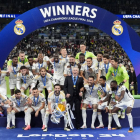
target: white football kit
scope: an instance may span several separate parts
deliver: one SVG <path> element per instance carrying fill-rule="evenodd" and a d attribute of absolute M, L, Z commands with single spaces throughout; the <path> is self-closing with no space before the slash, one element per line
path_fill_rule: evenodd
<path fill-rule="evenodd" d="M 84 98 L 83 103 L 88 104 L 90 104 L 91 101 L 91 104 L 97 104 L 99 100 L 98 98 L 99 96 L 98 95 L 98 91 L 99 85 L 97 84 L 92 87 L 91 87 L 87 84 L 85 84 L 84 87 L 86 89 L 85 94 L 85 100 Z"/>
<path fill-rule="evenodd" d="M 26 89 L 30 86 L 31 86 L 31 90 L 34 86 L 34 77 L 32 73 L 32 72 L 29 71 L 29 72 L 28 76 L 27 74 L 24 76 L 20 73 L 17 74 L 17 89 L 21 90 L 19 89 L 22 87 L 24 87 Z"/>
<path fill-rule="evenodd" d="M 47 70 L 47 63 L 44 61 L 41 65 L 39 62 L 35 63 L 33 63 L 33 66 L 32 68 L 34 71 L 35 69 L 38 74 L 41 67 L 45 67 Z"/>

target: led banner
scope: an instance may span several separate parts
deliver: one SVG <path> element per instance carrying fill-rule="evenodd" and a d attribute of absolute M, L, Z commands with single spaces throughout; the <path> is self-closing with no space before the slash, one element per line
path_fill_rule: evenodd
<path fill-rule="evenodd" d="M 48 25 L 66 22 L 70 23 L 69 22 L 85 24 L 96 28 L 104 32 L 110 36 L 116 41 L 120 44 L 120 45 L 125 51 L 129 57 L 134 67 L 137 77 L 138 85 L 140 85 L 140 42 L 140 38 L 133 29 L 122 20 L 122 19 L 106 10 L 93 5 L 85 4 L 87 3 L 69 2 L 60 2 L 58 3 L 53 3 L 37 7 L 26 12 L 10 22 L 0 33 L 0 67 L 2 67 L 9 54 L 19 41 L 32 32 L 44 26 L 48 26 Z M 139 94 L 140 92 L 140 86 L 139 87 Z"/>

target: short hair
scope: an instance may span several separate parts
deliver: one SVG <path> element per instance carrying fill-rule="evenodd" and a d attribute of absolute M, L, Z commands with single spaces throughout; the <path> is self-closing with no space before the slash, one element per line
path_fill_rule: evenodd
<path fill-rule="evenodd" d="M 60 51 L 63 49 L 67 49 L 65 47 L 61 47 Z"/>
<path fill-rule="evenodd" d="M 94 81 L 94 76 L 89 76 L 90 77 L 87 79 L 92 78 Z"/>
<path fill-rule="evenodd" d="M 78 69 L 78 73 L 79 72 L 79 68 L 77 67 L 72 67 L 72 72 L 73 70 L 74 69 Z"/>
<path fill-rule="evenodd" d="M 33 60 L 33 56 L 28 56 L 28 59 L 32 58 Z"/>
<path fill-rule="evenodd" d="M 45 67 L 41 67 L 39 71 L 41 71 L 43 68 L 46 72 L 46 68 Z"/>
<path fill-rule="evenodd" d="M 88 57 L 87 59 L 91 59 L 92 61 L 92 57 Z"/>
<path fill-rule="evenodd" d="M 110 82 L 113 83 L 117 85 L 117 81 L 113 80 L 113 81 Z"/>
<path fill-rule="evenodd" d="M 106 81 L 106 77 L 104 76 L 100 76 L 100 78 Z"/>
<path fill-rule="evenodd" d="M 118 59 L 114 57 L 115 58 L 111 58 L 111 60 L 115 60 L 113 61 L 118 62 Z"/>
<path fill-rule="evenodd" d="M 39 90 L 37 89 L 39 88 L 36 87 L 32 88 L 32 90 Z"/>
<path fill-rule="evenodd" d="M 109 55 L 108 54 L 104 54 L 103 57 L 104 58 L 109 59 Z"/>
<path fill-rule="evenodd" d="M 44 54 L 41 52 L 39 53 L 38 54 L 39 57 L 39 54 L 42 54 L 44 58 Z"/>
<path fill-rule="evenodd" d="M 84 53 L 80 53 L 79 56 L 80 58 L 80 56 L 84 56 L 85 58 L 85 54 Z"/>
<path fill-rule="evenodd" d="M 69 57 L 74 58 L 76 58 L 72 55 Z"/>
<path fill-rule="evenodd" d="M 14 93 L 17 94 L 17 93 L 21 93 L 21 91 L 17 89 L 16 89 Z"/>
<path fill-rule="evenodd" d="M 19 51 L 19 54 L 25 54 L 25 52 L 23 51 Z"/>
<path fill-rule="evenodd" d="M 56 84 L 55 83 L 54 88 L 57 86 L 59 86 L 61 89 L 61 85 L 60 84 Z"/>
<path fill-rule="evenodd" d="M 104 55 L 103 54 L 102 52 L 98 52 L 97 55 L 100 54 Z"/>
<path fill-rule="evenodd" d="M 83 42 L 81 42 L 80 45 L 85 45 L 85 46 L 87 45 Z"/>
<path fill-rule="evenodd" d="M 28 69 L 27 68 L 26 66 L 22 66 L 21 65 L 20 70 L 24 69 Z"/>
<path fill-rule="evenodd" d="M 15 55 L 11 58 L 14 59 L 16 56 L 17 58 L 19 57 Z"/>

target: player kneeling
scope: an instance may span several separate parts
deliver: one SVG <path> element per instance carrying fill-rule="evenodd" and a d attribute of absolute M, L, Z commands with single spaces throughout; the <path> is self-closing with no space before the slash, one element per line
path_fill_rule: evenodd
<path fill-rule="evenodd" d="M 49 119 L 49 115 L 53 113 L 53 106 L 56 104 L 60 104 L 64 105 L 65 109 L 66 107 L 66 101 L 64 92 L 61 91 L 61 86 L 59 84 L 55 84 L 57 85 L 54 85 L 54 91 L 51 92 L 48 97 L 48 105 L 46 109 L 46 113 L 45 115 L 44 122 L 46 122 L 45 127 L 43 130 L 43 131 L 47 131 L 47 128 Z M 67 120 L 64 116 L 64 124 L 65 122 L 64 130 L 69 131 L 71 130 L 68 128 L 67 127 Z"/>
<path fill-rule="evenodd" d="M 25 112 L 25 115 L 27 115 L 26 119 L 25 117 L 27 124 L 27 125 L 24 130 L 28 130 L 31 129 L 30 122 L 31 124 L 31 113 L 34 112 L 35 112 L 35 117 L 37 117 L 39 113 L 40 112 L 41 112 L 42 120 L 43 123 L 45 111 L 45 101 L 46 101 L 44 96 L 41 92 L 40 94 L 38 90 L 35 86 L 32 90 L 32 93 L 29 97 L 30 102 L 29 106 Z"/>
<path fill-rule="evenodd" d="M 11 104 L 10 108 L 7 109 L 8 114 L 7 117 L 8 119 L 8 117 L 10 118 L 7 122 L 7 129 L 11 129 L 15 128 L 15 113 L 17 113 L 23 111 L 25 112 L 27 108 L 27 107 L 26 103 L 28 98 L 25 94 L 22 94 L 20 90 L 16 89 L 18 90 L 15 90 L 15 94 L 14 95 L 10 97 Z M 26 118 L 26 114 L 25 117 L 25 125 L 27 125 Z M 12 119 L 12 127 L 9 126 L 11 121 Z M 9 121 L 10 119 L 10 123 Z"/>

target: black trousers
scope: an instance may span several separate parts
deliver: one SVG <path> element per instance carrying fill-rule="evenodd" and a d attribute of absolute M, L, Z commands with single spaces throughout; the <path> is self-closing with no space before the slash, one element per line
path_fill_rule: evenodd
<path fill-rule="evenodd" d="M 75 104 L 75 111 L 74 115 L 76 119 L 75 122 L 77 123 L 75 124 L 76 126 L 74 127 L 79 128 L 80 126 L 81 112 L 80 108 L 81 104 L 81 99 L 80 101 L 79 97 L 75 96 L 73 96 L 73 98 L 69 101 L 66 102 L 69 103 L 71 106 L 71 111 L 73 107 L 73 104 Z"/>
<path fill-rule="evenodd" d="M 137 83 L 134 83 L 134 91 L 135 93 L 133 94 L 137 95 L 138 94 Z M 130 90 L 130 91 L 133 96 L 132 91 L 132 90 Z"/>

